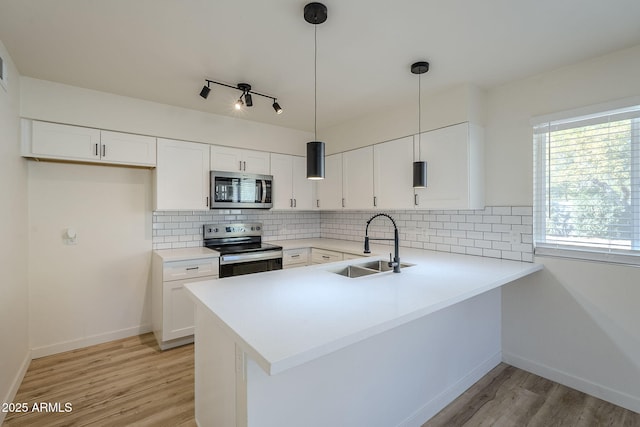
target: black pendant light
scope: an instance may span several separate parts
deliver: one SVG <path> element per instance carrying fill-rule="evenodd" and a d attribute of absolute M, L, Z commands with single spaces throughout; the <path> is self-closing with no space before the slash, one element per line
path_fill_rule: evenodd
<path fill-rule="evenodd" d="M 324 179 L 325 175 L 325 143 L 317 140 L 317 25 L 325 22 L 327 18 L 327 7 L 323 4 L 314 2 L 307 4 L 304 8 L 304 18 L 306 22 L 314 25 L 314 139 L 316 140 L 307 143 L 307 178 L 314 180 Z"/>
<path fill-rule="evenodd" d="M 411 72 L 414 74 L 418 74 L 419 78 L 418 99 L 418 114 L 419 118 L 418 122 L 419 126 L 418 137 L 419 135 L 418 146 L 418 161 L 413 161 L 413 188 L 423 188 L 427 187 L 427 162 L 421 160 L 421 85 L 421 74 L 426 73 L 429 69 L 429 62 L 421 61 L 411 65 Z"/>

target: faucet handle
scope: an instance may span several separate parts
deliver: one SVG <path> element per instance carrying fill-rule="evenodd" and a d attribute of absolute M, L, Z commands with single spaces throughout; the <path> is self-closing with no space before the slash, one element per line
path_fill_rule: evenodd
<path fill-rule="evenodd" d="M 393 266 L 393 262 L 392 255 L 393 254 L 389 253 L 389 264 L 388 262 L 389 267 L 392 267 Z"/>

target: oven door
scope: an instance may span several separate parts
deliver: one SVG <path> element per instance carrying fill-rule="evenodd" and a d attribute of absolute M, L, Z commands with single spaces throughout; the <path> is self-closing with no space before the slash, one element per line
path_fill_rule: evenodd
<path fill-rule="evenodd" d="M 211 208 L 257 208 L 268 209 L 272 207 L 272 176 L 268 175 L 262 175 L 227 172 L 211 171 L 210 175 L 211 179 L 210 188 L 211 204 Z"/>
<path fill-rule="evenodd" d="M 245 254 L 234 254 L 224 255 L 220 257 L 220 262 L 219 277 L 221 278 L 241 275 L 282 269 L 282 251 L 265 252 Z"/>

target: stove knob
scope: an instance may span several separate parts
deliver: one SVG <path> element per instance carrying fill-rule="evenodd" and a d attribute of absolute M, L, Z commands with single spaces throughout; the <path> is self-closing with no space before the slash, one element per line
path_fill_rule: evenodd
<path fill-rule="evenodd" d="M 257 226 L 256 229 L 258 231 L 262 228 L 259 226 Z"/>
<path fill-rule="evenodd" d="M 255 231 L 256 228 L 252 226 L 251 229 L 251 231 Z"/>
<path fill-rule="evenodd" d="M 218 233 L 219 229 L 217 228 L 215 228 L 213 229 L 214 233 Z"/>

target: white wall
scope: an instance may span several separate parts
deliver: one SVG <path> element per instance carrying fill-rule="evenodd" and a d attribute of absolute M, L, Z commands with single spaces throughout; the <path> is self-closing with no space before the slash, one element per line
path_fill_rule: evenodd
<path fill-rule="evenodd" d="M 640 412 L 640 273 L 640 268 L 538 257 L 534 260 L 545 264 L 545 271 L 503 289 L 503 352 L 506 361 L 529 370 Z M 531 204 L 533 195 L 532 181 L 533 169 L 531 117 L 633 96 L 640 95 L 640 45 L 632 48 L 506 85 L 488 92 L 486 139 L 486 204 Z"/>
<path fill-rule="evenodd" d="M 7 91 L 0 87 L 0 268 L 2 275 L 0 287 L 0 402 L 11 402 L 30 360 L 28 340 L 27 230 L 27 172 L 26 161 L 19 157 L 19 88 L 18 73 L 2 42 L 0 42 L 0 54 L 7 65 Z M 0 424 L 6 414 L 0 411 Z"/>
<path fill-rule="evenodd" d="M 41 356 L 149 331 L 150 327 L 150 269 L 152 241 L 151 171 L 146 169 L 44 162 L 29 162 L 29 228 L 30 312 L 31 346 L 34 358 Z M 77 245 L 65 245 L 64 233 L 69 226 L 77 230 Z"/>
<path fill-rule="evenodd" d="M 21 77 L 21 108 L 20 113 L 22 117 L 127 132 L 191 141 L 240 147 L 282 153 L 305 155 L 306 144 L 314 134 L 281 127 L 181 108 L 47 81 L 25 77 Z"/>

